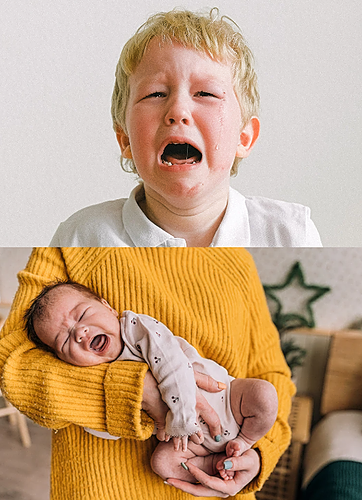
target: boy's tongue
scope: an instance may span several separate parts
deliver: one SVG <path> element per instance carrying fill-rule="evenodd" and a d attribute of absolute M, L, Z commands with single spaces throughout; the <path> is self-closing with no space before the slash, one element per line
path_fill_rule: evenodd
<path fill-rule="evenodd" d="M 169 144 L 165 149 L 162 158 L 163 162 L 167 162 L 169 164 L 191 164 L 200 161 L 201 155 L 199 151 L 192 146 L 188 144 Z"/>

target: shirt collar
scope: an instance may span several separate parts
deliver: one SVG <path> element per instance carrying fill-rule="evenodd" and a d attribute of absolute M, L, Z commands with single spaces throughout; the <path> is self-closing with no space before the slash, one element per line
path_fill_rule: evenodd
<path fill-rule="evenodd" d="M 223 218 L 220 225 L 215 234 L 211 246 L 214 247 L 246 247 L 250 246 L 250 225 L 248 212 L 245 197 L 237 191 L 230 187 L 227 207 Z"/>
<path fill-rule="evenodd" d="M 182 247 L 186 246 L 186 240 L 179 238 L 175 238 L 148 219 L 139 206 L 138 201 L 144 200 L 144 191 L 143 184 L 140 184 L 133 189 L 123 207 L 122 216 L 124 227 L 127 233 L 133 242 L 135 247 Z"/>
<path fill-rule="evenodd" d="M 148 219 L 137 203 L 144 198 L 144 189 L 142 183 L 134 188 L 124 205 L 122 215 L 124 227 L 126 231 L 136 247 L 186 247 L 186 240 L 181 238 L 175 238 Z M 246 246 L 250 246 L 250 230 L 248 213 L 244 196 L 234 189 L 230 187 L 227 207 L 223 218 L 210 246 L 222 246 L 227 247 Z"/>

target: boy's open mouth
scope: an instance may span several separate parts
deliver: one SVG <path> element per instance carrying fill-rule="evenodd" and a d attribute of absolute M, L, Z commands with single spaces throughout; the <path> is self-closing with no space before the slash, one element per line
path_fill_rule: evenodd
<path fill-rule="evenodd" d="M 162 162 L 166 165 L 169 166 L 187 164 L 193 164 L 197 163 L 201 161 L 202 156 L 201 152 L 191 145 L 187 143 L 169 143 L 165 148 L 161 157 Z"/>
<path fill-rule="evenodd" d="M 102 334 L 100 335 L 96 335 L 92 340 L 90 344 L 90 348 L 98 353 L 104 351 L 108 344 L 108 339 L 106 335 Z"/>

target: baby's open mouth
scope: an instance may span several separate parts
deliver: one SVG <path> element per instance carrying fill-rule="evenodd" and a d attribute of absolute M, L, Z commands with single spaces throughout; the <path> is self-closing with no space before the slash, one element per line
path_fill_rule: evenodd
<path fill-rule="evenodd" d="M 193 164 L 197 163 L 201 161 L 202 156 L 201 152 L 191 145 L 187 143 L 171 143 L 166 146 L 162 155 L 161 154 L 161 159 L 164 164 L 168 166 L 176 165 L 189 164 Z"/>
<path fill-rule="evenodd" d="M 91 349 L 97 352 L 101 352 L 105 349 L 108 344 L 108 339 L 106 335 L 102 334 L 100 335 L 96 335 L 92 340 L 90 344 L 90 349 Z"/>

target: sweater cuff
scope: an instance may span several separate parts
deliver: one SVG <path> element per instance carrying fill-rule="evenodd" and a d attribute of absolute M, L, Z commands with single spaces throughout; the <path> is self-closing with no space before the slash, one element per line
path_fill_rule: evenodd
<path fill-rule="evenodd" d="M 146 440 L 151 436 L 154 428 L 154 421 L 142 410 L 143 388 L 145 374 L 148 370 L 148 365 L 144 363 L 128 361 L 117 361 L 112 363 L 107 371 L 104 382 L 105 394 L 107 426 L 107 430 L 111 435 L 126 438 L 141 440 Z"/>

